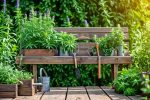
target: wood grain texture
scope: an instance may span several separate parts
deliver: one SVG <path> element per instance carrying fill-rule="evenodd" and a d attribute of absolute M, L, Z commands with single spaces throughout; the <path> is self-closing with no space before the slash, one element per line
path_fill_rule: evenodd
<path fill-rule="evenodd" d="M 25 64 L 74 64 L 73 56 L 25 56 L 21 57 L 23 58 L 22 62 Z M 101 56 L 101 64 L 131 64 L 132 62 L 132 58 L 129 56 Z M 97 64 L 97 56 L 76 56 L 77 58 L 77 63 L 80 64 Z M 17 56 L 16 63 L 19 64 L 19 62 L 20 58 L 18 57 Z M 32 67 L 35 68 L 37 67 Z"/>
<path fill-rule="evenodd" d="M 33 96 L 19 96 L 16 98 L 12 100 L 40 100 L 41 96 L 42 98 L 43 93 L 41 92 L 39 92 Z"/>
<path fill-rule="evenodd" d="M 18 95 L 18 86 L 15 84 L 0 84 L 0 98 L 16 98 Z"/>
<path fill-rule="evenodd" d="M 118 72 L 118 66 L 120 65 L 114 64 L 111 65 L 112 69 L 112 78 L 113 80 L 117 78 Z"/>
<path fill-rule="evenodd" d="M 18 95 L 21 96 L 33 96 L 35 93 L 35 89 L 33 85 L 34 81 L 33 79 L 29 80 L 22 80 L 22 82 L 23 84 L 18 85 Z"/>
<path fill-rule="evenodd" d="M 65 100 L 66 97 L 67 87 L 52 87 L 50 91 L 51 92 L 45 92 L 41 100 Z"/>
<path fill-rule="evenodd" d="M 130 100 L 130 98 L 128 98 L 128 97 L 121 94 L 119 94 L 115 93 L 114 89 L 109 88 L 111 87 L 101 86 L 101 87 L 107 94 L 107 96 L 108 94 L 111 99 L 112 100 Z"/>
<path fill-rule="evenodd" d="M 106 35 L 111 32 L 112 32 L 112 28 L 116 28 L 114 27 L 55 27 L 54 29 L 59 32 L 64 31 L 62 32 L 67 32 L 73 34 L 79 38 L 77 39 L 92 39 L 94 36 L 95 35 L 98 37 L 102 37 Z M 128 32 L 128 28 L 126 27 L 121 27 L 122 31 L 125 33 L 124 36 L 127 41 L 129 37 Z"/>
<path fill-rule="evenodd" d="M 86 88 L 90 98 L 90 100 L 111 100 L 98 86 L 87 86 Z"/>
<path fill-rule="evenodd" d="M 68 89 L 67 100 L 89 100 L 89 98 L 86 91 L 84 87 L 69 87 Z"/>

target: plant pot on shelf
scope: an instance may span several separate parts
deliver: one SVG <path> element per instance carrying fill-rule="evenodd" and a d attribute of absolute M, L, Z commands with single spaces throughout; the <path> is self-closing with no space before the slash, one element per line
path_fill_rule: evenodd
<path fill-rule="evenodd" d="M 16 98 L 18 95 L 18 85 L 16 84 L 0 84 L 0 98 Z"/>
<path fill-rule="evenodd" d="M 22 52 L 24 56 L 53 56 L 57 55 L 57 50 L 53 49 L 24 49 Z"/>
<path fill-rule="evenodd" d="M 63 49 L 61 48 L 59 48 L 59 56 L 69 56 L 69 55 L 68 51 L 63 51 Z"/>
<path fill-rule="evenodd" d="M 30 79 L 32 80 L 22 80 L 22 84 L 18 85 L 18 95 L 21 96 L 33 96 L 35 93 L 35 87 L 33 86 L 34 80 L 35 79 Z"/>
<path fill-rule="evenodd" d="M 117 50 L 118 48 L 118 56 L 124 56 L 124 52 L 123 51 L 124 49 L 122 45 L 118 46 Z"/>

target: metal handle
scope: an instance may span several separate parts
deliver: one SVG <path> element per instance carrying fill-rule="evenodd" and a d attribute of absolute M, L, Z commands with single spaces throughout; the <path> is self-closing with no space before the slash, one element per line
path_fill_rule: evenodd
<path fill-rule="evenodd" d="M 46 76 L 47 78 L 48 76 L 44 68 L 40 68 L 40 77 L 42 80 L 42 70 Z"/>

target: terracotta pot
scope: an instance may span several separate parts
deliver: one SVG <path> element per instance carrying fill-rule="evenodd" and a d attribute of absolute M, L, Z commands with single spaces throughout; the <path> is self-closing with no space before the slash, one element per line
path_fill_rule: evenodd
<path fill-rule="evenodd" d="M 47 49 L 24 49 L 23 52 L 22 52 L 24 56 L 53 56 L 57 55 L 57 50 L 51 49 L 53 50 L 49 49 L 51 50 Z"/>
<path fill-rule="evenodd" d="M 18 88 L 17 84 L 0 84 L 0 98 L 16 98 L 18 95 Z"/>

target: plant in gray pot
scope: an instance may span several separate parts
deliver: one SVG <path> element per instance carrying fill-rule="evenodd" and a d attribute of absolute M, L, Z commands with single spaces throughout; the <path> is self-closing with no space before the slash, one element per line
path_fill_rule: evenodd
<path fill-rule="evenodd" d="M 59 47 L 60 51 L 59 50 L 59 55 L 62 56 L 66 56 L 74 52 L 76 48 L 77 43 L 76 42 L 77 38 L 73 35 L 68 33 L 62 32 L 59 34 L 59 39 L 58 37 L 59 43 L 58 41 L 59 45 L 58 43 Z"/>
<path fill-rule="evenodd" d="M 109 43 L 112 43 L 109 45 L 112 45 L 113 49 L 111 56 L 112 55 L 116 55 L 115 52 L 117 51 L 119 53 L 117 55 L 120 56 L 124 56 L 124 52 L 123 54 L 124 50 L 123 47 L 124 43 L 123 39 L 124 41 L 124 34 L 120 27 L 116 27 L 118 28 L 113 28 L 112 31 L 108 36 L 108 37 L 110 41 Z"/>
<path fill-rule="evenodd" d="M 40 15 L 38 18 L 35 13 L 32 13 L 32 17 L 31 15 L 28 21 L 26 17 L 23 21 L 24 21 L 24 22 L 21 29 L 20 36 L 20 47 L 21 49 L 25 49 L 27 50 L 23 50 L 23 54 L 26 56 L 54 56 L 56 53 L 56 44 L 57 36 L 56 36 L 54 31 L 53 28 L 54 23 L 52 19 L 51 20 L 50 16 L 45 15 L 45 16 Z"/>

